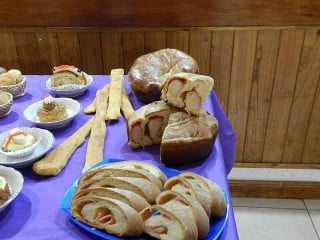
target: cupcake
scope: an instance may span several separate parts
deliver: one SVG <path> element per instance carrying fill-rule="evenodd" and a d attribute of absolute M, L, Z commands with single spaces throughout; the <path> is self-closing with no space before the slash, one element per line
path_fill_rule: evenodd
<path fill-rule="evenodd" d="M 66 119 L 68 115 L 67 113 L 67 109 L 65 105 L 57 102 L 51 95 L 49 95 L 44 98 L 42 106 L 37 110 L 37 115 L 41 123 L 42 122 L 53 122 L 60 121 Z"/>

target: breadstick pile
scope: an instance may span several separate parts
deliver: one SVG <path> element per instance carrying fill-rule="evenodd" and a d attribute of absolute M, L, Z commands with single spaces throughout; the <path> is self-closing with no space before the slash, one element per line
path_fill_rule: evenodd
<path fill-rule="evenodd" d="M 103 160 L 104 143 L 107 132 L 107 124 L 109 120 L 118 120 L 121 116 L 121 112 L 126 120 L 134 111 L 129 98 L 123 86 L 124 74 L 124 69 L 113 69 L 111 72 L 111 77 L 110 84 L 107 84 L 96 92 L 96 96 L 92 103 L 85 108 L 84 113 L 87 114 L 94 114 L 94 116 L 71 136 L 52 151 L 33 165 L 33 169 L 37 174 L 45 176 L 57 176 L 65 166 L 76 149 L 85 142 L 87 136 L 90 134 L 87 146 L 84 166 L 82 171 L 86 170 L 98 162 Z"/>

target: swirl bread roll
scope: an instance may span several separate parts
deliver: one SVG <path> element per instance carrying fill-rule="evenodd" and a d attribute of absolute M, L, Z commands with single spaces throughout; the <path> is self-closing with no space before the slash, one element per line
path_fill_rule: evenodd
<path fill-rule="evenodd" d="M 207 98 L 214 84 L 214 80 L 209 76 L 202 75 L 190 73 L 177 73 L 168 78 L 165 82 L 163 86 L 161 98 L 163 100 L 169 104 L 179 108 L 183 108 L 187 112 L 194 115 L 199 116 L 202 112 L 202 104 Z"/>
<path fill-rule="evenodd" d="M 134 62 L 129 70 L 128 74 L 128 78 L 131 88 L 136 96 L 139 100 L 145 103 L 150 103 L 154 101 L 160 100 L 161 92 L 164 81 L 173 74 L 181 72 L 186 72 L 197 73 L 199 69 L 198 65 L 195 59 L 183 52 L 179 50 L 175 49 L 166 48 L 143 55 L 137 58 Z"/>
<path fill-rule="evenodd" d="M 143 224 L 144 232 L 149 235 L 157 239 L 166 240 L 194 240 L 198 239 L 197 229 L 195 225 L 194 219 L 187 215 L 186 212 L 180 214 L 176 214 L 171 211 L 160 205 L 154 205 L 148 208 L 147 208 L 140 212 L 144 223 Z"/>
<path fill-rule="evenodd" d="M 119 236 L 140 236 L 143 231 L 143 223 L 141 217 L 137 211 L 127 204 L 119 200 L 106 197 L 88 196 L 83 196 L 74 200 L 74 201 L 71 207 L 71 214 L 79 221 L 99 229 L 103 229 L 109 233 Z"/>

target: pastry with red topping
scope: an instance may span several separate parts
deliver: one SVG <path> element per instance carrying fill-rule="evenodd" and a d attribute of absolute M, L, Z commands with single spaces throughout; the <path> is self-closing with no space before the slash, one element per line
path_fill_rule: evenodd
<path fill-rule="evenodd" d="M 10 133 L 7 138 L 2 145 L 2 150 L 5 152 L 11 152 L 21 150 L 26 148 L 34 144 L 37 140 L 35 136 L 29 133 L 22 131 L 18 128 L 14 128 Z"/>
<path fill-rule="evenodd" d="M 57 102 L 51 95 L 49 95 L 45 97 L 43 101 L 43 105 L 37 110 L 37 115 L 39 118 L 40 122 L 51 122 L 60 121 L 66 119 L 68 115 L 67 113 L 67 109 L 65 105 Z"/>
<path fill-rule="evenodd" d="M 87 84 L 87 80 L 85 75 L 83 71 L 80 69 L 74 66 L 68 65 L 61 65 L 53 68 L 53 74 L 51 78 L 51 87 L 58 87 L 71 84 L 81 85 L 85 85 Z"/>

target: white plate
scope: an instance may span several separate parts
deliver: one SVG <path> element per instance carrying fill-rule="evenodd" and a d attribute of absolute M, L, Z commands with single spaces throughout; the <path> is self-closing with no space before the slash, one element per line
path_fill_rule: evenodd
<path fill-rule="evenodd" d="M 41 140 L 42 136 L 42 133 L 38 131 L 37 130 L 36 128 L 22 127 L 23 128 L 18 128 L 22 131 L 31 134 L 36 138 L 36 142 L 30 146 L 26 148 L 20 150 L 9 152 L 5 152 L 2 150 L 2 146 L 0 149 L 0 153 L 7 156 L 8 157 L 16 158 L 20 158 L 25 157 L 31 154 L 36 148 L 39 144 Z M 4 143 L 11 133 L 13 129 L 10 129 L 0 134 L 0 144 L 2 145 Z"/>
<path fill-rule="evenodd" d="M 46 82 L 46 87 L 52 91 L 54 93 L 59 96 L 72 97 L 76 97 L 82 95 L 88 88 L 92 83 L 93 81 L 93 77 L 85 73 L 83 74 L 85 75 L 87 80 L 87 84 L 85 85 L 70 84 L 58 87 L 52 87 L 51 84 L 51 78 L 49 78 Z"/>
<path fill-rule="evenodd" d="M 11 167 L 18 168 L 26 167 L 32 164 L 37 160 L 43 156 L 53 145 L 55 140 L 53 134 L 47 130 L 38 128 L 34 128 L 34 130 L 38 132 L 42 137 L 41 140 L 36 148 L 32 154 L 21 158 L 15 158 L 9 157 L 1 153 L 0 154 L 0 164 Z"/>
<path fill-rule="evenodd" d="M 0 206 L 0 212 L 4 210 L 18 195 L 21 191 L 23 187 L 24 178 L 20 172 L 10 167 L 0 166 L 0 175 L 6 178 L 10 191 L 11 195 L 9 199 L 4 203 L 1 205 Z"/>
<path fill-rule="evenodd" d="M 65 105 L 67 109 L 67 113 L 68 115 L 66 119 L 60 121 L 50 122 L 40 122 L 40 121 L 37 115 L 37 110 L 42 106 L 43 102 L 42 100 L 32 104 L 24 111 L 24 116 L 29 122 L 33 123 L 39 127 L 47 129 L 53 129 L 63 127 L 73 120 L 78 113 L 80 112 L 81 108 L 81 104 L 77 101 L 70 98 L 55 98 L 56 103 L 57 102 Z"/>

